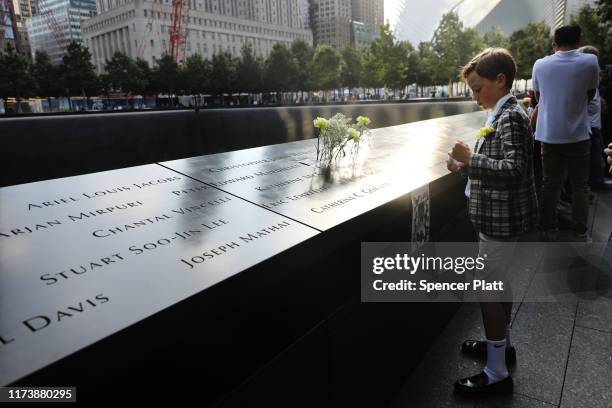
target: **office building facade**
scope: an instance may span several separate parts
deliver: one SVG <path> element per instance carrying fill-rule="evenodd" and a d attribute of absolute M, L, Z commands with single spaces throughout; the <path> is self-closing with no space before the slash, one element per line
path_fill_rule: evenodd
<path fill-rule="evenodd" d="M 209 59 L 217 52 L 227 52 L 238 58 L 244 45 L 250 43 L 256 56 L 267 56 L 275 44 L 280 43 L 290 45 L 294 40 L 301 39 L 312 45 L 312 33 L 306 26 L 308 19 L 302 14 L 306 11 L 301 0 L 240 0 L 232 1 L 210 0 L 192 0 L 190 9 L 186 43 L 186 57 L 198 53 Z M 164 54 L 170 52 L 170 42 L 169 37 L 172 20 L 172 11 L 171 0 L 98 0 L 99 15 L 83 23 L 85 43 L 91 51 L 93 62 L 99 72 L 103 72 L 106 61 L 110 59 L 115 52 L 122 52 L 134 58 L 143 58 L 153 66 Z"/>
<path fill-rule="evenodd" d="M 415 46 L 422 41 L 430 41 L 437 26 L 443 14 L 452 11 L 457 13 L 460 19 L 466 27 L 472 27 L 483 33 L 490 31 L 493 27 L 499 27 L 504 34 L 508 36 L 514 32 L 532 22 L 543 21 L 552 29 L 569 23 L 572 15 L 577 13 L 580 8 L 586 4 L 594 5 L 596 0 L 468 0 L 453 2 L 453 6 L 443 7 L 437 7 L 435 13 L 430 6 L 428 13 L 423 13 L 418 0 L 404 0 L 401 4 L 401 8 L 395 30 L 399 39 L 409 41 Z"/>
<path fill-rule="evenodd" d="M 356 47 L 364 47 L 368 45 L 376 38 L 379 28 L 384 22 L 384 0 L 311 0 L 310 7 L 311 24 L 315 44 L 327 44 L 337 48 L 347 45 L 352 45 Z"/>
<path fill-rule="evenodd" d="M 38 50 L 47 52 L 54 64 L 59 64 L 70 41 L 82 42 L 82 22 L 94 16 L 96 12 L 96 5 L 95 0 L 40 0 L 38 7 L 38 14 L 26 20 L 27 29 L 31 50 L 33 57 Z"/>
<path fill-rule="evenodd" d="M 336 48 L 340 48 L 345 45 L 351 44 L 351 35 L 352 5 L 350 0 L 311 0 L 311 25 L 315 45 L 322 44 L 327 44 Z"/>

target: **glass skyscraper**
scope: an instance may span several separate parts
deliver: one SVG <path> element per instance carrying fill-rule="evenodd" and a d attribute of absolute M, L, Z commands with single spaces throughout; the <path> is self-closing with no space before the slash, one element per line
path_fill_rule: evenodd
<path fill-rule="evenodd" d="M 82 41 L 81 27 L 81 21 L 89 18 L 95 15 L 96 11 L 96 4 L 95 0 L 40 0 L 39 5 L 39 14 L 26 21 L 32 55 L 38 50 L 47 52 L 50 56 L 53 64 L 59 64 L 69 42 L 74 40 L 79 42 Z"/>

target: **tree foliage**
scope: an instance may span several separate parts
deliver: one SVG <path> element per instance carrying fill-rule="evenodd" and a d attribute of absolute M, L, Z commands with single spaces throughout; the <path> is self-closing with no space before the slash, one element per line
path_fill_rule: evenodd
<path fill-rule="evenodd" d="M 210 62 L 202 57 L 201 54 L 194 54 L 189 56 L 181 70 L 181 82 L 182 84 L 181 89 L 190 94 L 200 94 L 205 93 L 209 86 L 208 80 L 209 81 L 211 70 Z"/>
<path fill-rule="evenodd" d="M 50 57 L 46 52 L 36 51 L 34 60 L 31 67 L 31 76 L 33 83 L 34 93 L 39 96 L 53 97 L 58 96 L 61 92 L 61 87 L 57 80 L 59 75 L 57 67 L 53 66 Z"/>
<path fill-rule="evenodd" d="M 425 86 L 433 85 L 435 82 L 436 71 L 438 71 L 439 61 L 431 42 L 420 42 L 417 49 L 410 53 L 408 57 L 408 62 L 406 70 L 406 79 L 409 84 L 415 83 L 416 85 L 421 87 L 421 97 L 422 95 L 422 88 Z"/>
<path fill-rule="evenodd" d="M 533 66 L 536 60 L 542 58 L 551 53 L 551 40 L 549 27 L 543 22 L 530 23 L 525 27 L 516 31 L 511 35 L 509 40 L 510 44 L 510 50 L 517 64 L 517 79 L 526 79 L 531 78 Z"/>
<path fill-rule="evenodd" d="M 329 90 L 338 88 L 340 84 L 340 57 L 335 49 L 328 45 L 321 44 L 316 47 L 313 58 L 313 67 L 312 74 L 314 83 L 317 89 Z"/>
<path fill-rule="evenodd" d="M 341 85 L 350 88 L 358 87 L 362 83 L 363 65 L 363 59 L 361 51 L 350 46 L 344 46 L 340 52 L 341 56 L 340 79 Z"/>
<path fill-rule="evenodd" d="M 294 80 L 296 76 L 297 69 L 297 65 L 289 48 L 283 44 L 279 43 L 274 45 L 266 62 L 265 77 L 265 88 L 271 91 L 294 91 L 298 89 Z"/>
<path fill-rule="evenodd" d="M 509 48 L 509 40 L 504 34 L 499 27 L 494 27 L 489 31 L 484 34 L 483 40 L 485 47 L 500 48 Z"/>
<path fill-rule="evenodd" d="M 116 52 L 111 59 L 106 61 L 105 67 L 106 77 L 106 81 L 112 90 L 127 92 L 135 91 L 136 86 L 135 82 L 137 79 L 137 68 L 134 60 L 124 53 Z"/>
<path fill-rule="evenodd" d="M 481 52 L 485 48 L 485 44 L 483 38 L 480 33 L 476 30 L 472 28 L 468 28 L 463 31 L 460 38 L 459 44 L 459 64 L 458 68 L 462 67 L 470 61 L 476 55 Z M 458 73 L 459 69 L 455 72 Z"/>
<path fill-rule="evenodd" d="M 246 44 L 241 51 L 241 57 L 237 64 L 237 89 L 242 92 L 257 93 L 261 92 L 263 89 L 263 77 L 264 61 L 259 57 L 255 57 L 251 44 Z"/>
<path fill-rule="evenodd" d="M 4 98 L 11 96 L 15 97 L 18 102 L 24 97 L 28 96 L 32 87 L 29 72 L 28 60 L 24 56 L 17 52 L 10 42 L 4 51 L 0 50 L 0 95 Z"/>
<path fill-rule="evenodd" d="M 444 62 L 439 65 L 439 74 L 449 84 L 457 79 L 458 70 L 461 64 L 461 52 L 463 25 L 457 14 L 453 12 L 444 14 L 440 23 L 434 34 L 432 44 L 438 58 Z"/>
<path fill-rule="evenodd" d="M 81 95 L 88 97 L 95 95 L 100 92 L 100 84 L 93 65 L 91 61 L 91 55 L 88 49 L 81 44 L 75 41 L 71 41 L 68 46 L 63 58 L 59 69 L 63 78 L 63 86 L 66 96 Z"/>
<path fill-rule="evenodd" d="M 590 45 L 596 47 L 599 51 L 599 62 L 610 61 L 612 44 L 612 21 L 600 19 L 600 15 L 605 16 L 610 16 L 609 8 L 602 7 L 603 2 L 594 8 L 588 3 L 579 9 L 577 14 L 571 16 L 571 23 L 581 26 L 581 45 Z M 612 4 L 612 2 L 607 3 Z"/>
<path fill-rule="evenodd" d="M 295 74 L 295 81 L 296 85 L 300 90 L 307 91 L 314 90 L 314 85 L 312 79 L 312 66 L 314 55 L 314 48 L 303 40 L 299 39 L 293 42 L 291 48 L 292 54 L 297 66 L 297 70 Z"/>
<path fill-rule="evenodd" d="M 210 91 L 216 95 L 221 95 L 235 90 L 236 76 L 236 62 L 228 52 L 221 52 L 213 55 L 212 62 L 212 68 L 210 78 Z"/>
<path fill-rule="evenodd" d="M 383 86 L 382 81 L 378 79 L 377 73 L 378 63 L 370 48 L 366 48 L 362 51 L 363 61 L 364 61 L 362 77 L 362 84 L 360 85 L 370 88 L 378 88 Z"/>
<path fill-rule="evenodd" d="M 153 84 L 152 74 L 152 70 L 147 61 L 141 58 L 136 58 L 136 72 L 137 78 L 135 84 L 136 85 L 135 92 L 141 95 L 145 95 L 154 93 Z"/>
<path fill-rule="evenodd" d="M 168 54 L 164 54 L 157 63 L 157 66 L 152 69 L 152 84 L 153 90 L 157 93 L 163 93 L 174 94 L 178 93 L 181 83 L 179 76 L 179 68 L 178 64 L 173 57 Z"/>
<path fill-rule="evenodd" d="M 257 57 L 249 43 L 244 46 L 239 57 L 233 57 L 229 52 L 216 52 L 209 60 L 200 54 L 191 55 L 183 64 L 178 64 L 166 54 L 151 67 L 142 59 L 133 59 L 122 53 L 116 53 L 107 61 L 103 75 L 96 75 L 89 52 L 81 43 L 71 42 L 59 68 L 53 66 L 47 54 L 37 52 L 32 62 L 9 45 L 4 51 L 0 51 L 0 96 L 21 99 L 30 95 L 45 97 L 61 95 L 95 95 L 103 89 L 107 95 L 110 91 L 148 95 L 160 93 L 171 94 L 189 94 L 208 93 L 216 95 L 238 92 L 256 93 L 331 90 L 343 87 L 388 88 L 401 89 L 415 83 L 423 95 L 423 87 L 457 82 L 459 69 L 473 57 L 486 47 L 500 47 L 510 49 L 517 63 L 517 79 L 529 79 L 535 61 L 551 53 L 550 29 L 542 22 L 529 24 L 513 33 L 508 37 L 496 26 L 483 35 L 472 28 L 465 28 L 455 12 L 443 15 L 431 42 L 420 42 L 415 50 L 410 43 L 398 41 L 388 24 L 382 25 L 378 36 L 368 47 L 357 49 L 348 46 L 338 50 L 326 45 L 314 47 L 302 40 L 296 40 L 290 45 L 276 43 L 267 58 Z M 612 0 L 596 0 L 594 5 L 584 5 L 571 19 L 582 27 L 582 43 L 596 46 L 600 51 L 600 63 L 609 62 L 612 55 Z"/>
<path fill-rule="evenodd" d="M 404 84 L 405 74 L 405 65 L 408 54 L 412 46 L 408 43 L 401 43 L 397 41 L 389 25 L 385 23 L 380 29 L 378 38 L 374 40 L 370 47 L 369 63 L 378 82 L 382 83 L 385 88 L 399 88 Z"/>

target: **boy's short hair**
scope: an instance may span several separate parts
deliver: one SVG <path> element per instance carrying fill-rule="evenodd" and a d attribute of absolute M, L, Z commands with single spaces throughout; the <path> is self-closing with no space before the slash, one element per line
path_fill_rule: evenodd
<path fill-rule="evenodd" d="M 461 69 L 461 79 L 467 82 L 467 77 L 473 72 L 491 81 L 496 79 L 499 74 L 504 74 L 506 78 L 506 85 L 507 89 L 511 89 L 516 73 L 516 64 L 510 52 L 503 48 L 487 48 L 475 57 Z"/>
<path fill-rule="evenodd" d="M 577 25 L 566 25 L 558 28 L 554 31 L 553 40 L 558 46 L 575 46 L 579 44 L 581 35 L 581 28 Z"/>

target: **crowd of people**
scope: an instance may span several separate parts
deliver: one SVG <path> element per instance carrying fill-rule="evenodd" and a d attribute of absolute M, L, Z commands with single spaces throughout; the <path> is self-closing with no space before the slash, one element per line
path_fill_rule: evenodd
<path fill-rule="evenodd" d="M 471 90 L 475 101 L 489 112 L 486 125 L 480 132 L 474 149 L 459 140 L 451 149 L 447 164 L 448 170 L 468 177 L 465 192 L 470 220 L 478 233 L 479 256 L 486 256 L 486 276 L 490 280 L 504 275 L 517 242 L 557 241 L 559 228 L 557 208 L 562 198 L 571 203 L 572 240 L 589 241 L 588 223 L 590 191 L 607 188 L 605 173 L 612 172 L 605 163 L 612 164 L 612 146 L 608 129 L 602 133 L 602 120 L 606 115 L 605 92 L 600 92 L 600 74 L 597 50 L 589 45 L 579 48 L 581 31 L 575 24 L 556 28 L 553 37 L 553 53 L 536 61 L 533 67 L 532 82 L 533 91 L 529 108 L 525 110 L 510 92 L 517 68 L 510 51 L 500 48 L 489 48 L 475 57 L 463 68 L 461 76 Z M 461 351 L 470 356 L 487 359 L 482 373 L 455 381 L 455 391 L 461 395 L 476 396 L 505 394 L 513 392 L 513 381 L 507 366 L 516 362 L 517 355 L 510 338 L 512 305 L 507 296 L 480 299 L 486 340 L 467 340 L 461 346 Z"/>

